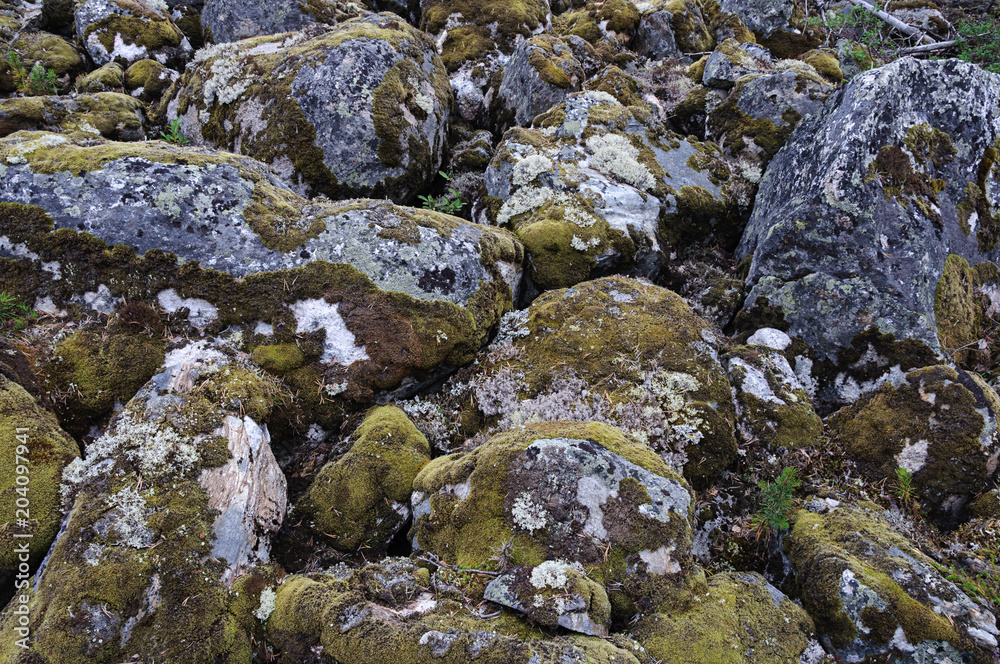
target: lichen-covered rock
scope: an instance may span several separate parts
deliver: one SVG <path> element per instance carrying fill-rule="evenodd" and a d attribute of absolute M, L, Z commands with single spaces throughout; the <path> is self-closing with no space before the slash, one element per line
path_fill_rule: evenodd
<path fill-rule="evenodd" d="M 466 121 L 483 126 L 500 81 L 498 76 L 519 43 L 543 31 L 552 22 L 548 0 L 517 0 L 505 3 L 497 3 L 490 0 L 422 0 L 420 29 L 431 35 L 450 76 L 458 114 Z"/>
<path fill-rule="evenodd" d="M 333 26 L 341 21 L 362 15 L 366 9 L 364 3 L 353 0 L 310 0 L 306 2 L 287 0 L 248 1 L 244 0 L 207 0 L 201 13 L 202 26 L 207 39 L 216 44 L 231 42 L 254 37 L 301 30 L 313 24 Z"/>
<path fill-rule="evenodd" d="M 408 202 L 431 181 L 441 162 L 452 101 L 447 74 L 428 37 L 406 24 L 397 15 L 385 13 L 350 20 L 331 30 L 316 29 L 216 45 L 201 51 L 173 88 L 172 99 L 160 107 L 165 121 L 181 118 L 180 131 L 195 144 L 204 144 L 247 155 L 272 165 L 298 193 L 339 199 L 357 196 L 387 197 L 397 202 Z"/>
<path fill-rule="evenodd" d="M 460 590 L 435 574 L 433 579 L 410 560 L 390 558 L 352 570 L 339 566 L 324 574 L 288 575 L 278 587 L 273 609 L 266 623 L 268 641 L 280 648 L 284 663 L 312 661 L 321 652 L 324 660 L 358 664 L 381 664 L 394 661 L 421 664 L 561 664 L 572 662 L 583 664 L 640 664 L 641 646 L 628 639 L 609 640 L 579 635 L 550 636 L 533 629 L 509 611 L 487 622 L 468 600 L 478 601 L 482 591 Z"/>
<path fill-rule="evenodd" d="M 663 245 L 682 246 L 709 238 L 727 242 L 739 231 L 741 180 L 732 176 L 717 147 L 687 141 L 676 134 L 661 131 L 653 113 L 646 106 L 625 106 L 605 91 L 570 93 L 566 101 L 536 119 L 536 130 L 510 129 L 486 172 L 487 218 L 500 225 L 511 224 L 528 249 L 532 265 L 531 278 L 540 289 L 564 287 L 612 271 L 652 277 L 660 271 Z"/>
<path fill-rule="evenodd" d="M 759 345 L 733 347 L 722 359 L 734 389 L 738 428 L 746 441 L 758 441 L 771 448 L 796 449 L 815 446 L 820 442 L 823 432 L 822 422 L 814 410 L 808 394 L 799 382 L 785 356 L 776 350 Z"/>
<path fill-rule="evenodd" d="M 585 77 L 581 66 L 571 51 L 560 39 L 547 35 L 539 35 L 523 42 L 517 47 L 503 70 L 503 78 L 498 91 L 497 100 L 502 109 L 501 115 L 513 115 L 513 124 L 527 126 L 535 116 L 563 100 L 569 92 L 578 91 Z"/>
<path fill-rule="evenodd" d="M 708 139 L 723 142 L 731 153 L 738 154 L 762 174 L 770 160 L 784 144 L 803 118 L 821 112 L 825 99 L 835 90 L 807 64 L 786 60 L 776 64 L 776 71 L 743 77 L 737 81 L 726 99 L 707 114 L 706 131 Z M 759 182 L 760 174 L 752 178 Z"/>
<path fill-rule="evenodd" d="M 255 563 L 268 560 L 270 536 L 279 528 L 285 512 L 285 480 L 269 448 L 267 429 L 257 424 L 267 416 L 280 392 L 273 381 L 259 375 L 259 370 L 228 352 L 197 342 L 170 352 L 160 372 L 118 413 L 108 431 L 86 449 L 86 460 L 76 460 L 63 472 L 63 499 L 72 507 L 62 533 L 29 590 L 29 648 L 7 661 L 114 662 L 131 658 L 245 663 L 250 659 L 250 639 L 228 607 L 227 583 Z M 10 637 L 15 618 L 10 610 L 2 617 L 2 634 Z"/>
<path fill-rule="evenodd" d="M 934 366 L 908 372 L 896 385 L 890 383 L 864 395 L 855 403 L 840 410 L 829 419 L 831 436 L 842 444 L 851 457 L 869 470 L 872 480 L 895 479 L 898 467 L 910 471 L 917 498 L 935 520 L 951 526 L 962 519 L 965 505 L 971 498 L 988 489 L 1000 459 L 1000 435 L 997 430 L 997 418 L 1000 414 L 1000 398 L 978 375 L 944 366 Z"/>
<path fill-rule="evenodd" d="M 413 480 L 421 469 L 430 459 L 430 446 L 423 434 L 418 431 L 401 410 L 393 406 L 384 406 L 371 411 L 351 436 L 353 443 L 349 451 L 337 461 L 329 463 L 322 468 L 302 501 L 297 504 L 297 510 L 306 515 L 317 537 L 325 536 L 324 541 L 341 551 L 353 552 L 362 547 L 376 554 L 384 550 L 394 535 L 410 518 L 410 498 Z"/>
<path fill-rule="evenodd" d="M 154 60 L 146 59 L 133 63 L 124 73 L 123 83 L 126 91 L 132 96 L 148 104 L 156 104 L 167 89 L 180 75 L 177 71 L 168 68 Z"/>
<path fill-rule="evenodd" d="M 708 591 L 696 598 L 690 610 L 681 613 L 649 615 L 642 617 L 630 635 L 644 646 L 650 657 L 673 664 L 765 664 L 775 662 L 801 662 L 800 658 L 811 645 L 813 623 L 808 614 L 759 574 L 730 572 L 713 575 L 708 581 Z"/>
<path fill-rule="evenodd" d="M 729 383 L 717 356 L 719 342 L 708 323 L 694 315 L 681 298 L 668 290 L 623 277 L 611 277 L 579 284 L 574 288 L 544 293 L 526 310 L 506 317 L 500 335 L 480 360 L 478 368 L 453 382 L 446 398 L 457 398 L 473 428 L 463 430 L 466 436 L 510 428 L 526 422 L 560 420 L 601 421 L 620 428 L 645 442 L 676 467 L 683 467 L 686 478 L 700 485 L 729 464 L 736 456 L 734 409 Z"/>
<path fill-rule="evenodd" d="M 0 532 L 0 577 L 10 588 L 16 581 L 18 589 L 23 589 L 20 583 L 29 580 L 29 570 L 36 568 L 55 539 L 63 515 L 59 486 L 63 468 L 80 455 L 78 445 L 59 425 L 53 413 L 9 375 L 8 363 L 0 376 L 0 452 L 10 461 L 0 468 L 0 523 L 7 524 Z M 7 343 L 3 347 L 3 354 L 13 351 L 21 362 L 25 362 L 23 355 Z M 37 385 L 32 385 L 33 377 L 26 376 L 27 388 L 37 390 Z"/>
<path fill-rule="evenodd" d="M 116 91 L 120 92 L 124 90 L 124 70 L 118 62 L 110 62 L 84 75 L 78 76 L 74 84 L 77 92 L 84 93 L 95 93 L 107 91 Z"/>
<path fill-rule="evenodd" d="M 661 60 L 683 57 L 675 38 L 671 22 L 672 14 L 668 11 L 656 7 L 649 11 L 645 11 L 641 15 L 632 46 L 636 53 L 652 60 Z"/>
<path fill-rule="evenodd" d="M 551 559 L 585 565 L 591 578 L 606 587 L 612 610 L 618 619 L 662 606 L 680 607 L 690 601 L 695 588 L 704 583 L 704 575 L 690 558 L 692 497 L 686 481 L 647 447 L 627 439 L 619 430 L 597 423 L 551 422 L 530 424 L 498 435 L 472 452 L 439 457 L 426 466 L 414 481 L 412 538 L 415 548 L 428 550 L 447 562 L 480 569 L 500 559 L 516 565 L 537 566 Z"/>
<path fill-rule="evenodd" d="M 997 260 L 1000 243 L 1000 189 L 997 185 L 1000 118 L 992 110 L 1000 101 L 1000 77 L 958 60 L 923 61 L 907 58 L 860 75 L 836 92 L 821 112 L 804 121 L 766 171 L 752 216 L 737 253 L 737 258 L 752 257 L 747 284 L 749 288 L 741 325 L 750 331 L 769 318 L 812 349 L 795 368 L 818 383 L 818 399 L 827 405 L 853 401 L 866 380 L 875 387 L 896 363 L 883 352 L 871 357 L 858 334 L 892 335 L 904 369 L 933 364 L 941 352 L 935 322 L 935 292 L 949 253 L 976 263 Z M 957 98 L 952 86 L 961 83 L 971 94 Z"/>
<path fill-rule="evenodd" d="M 745 43 L 741 44 L 732 39 L 727 39 L 720 44 L 708 57 L 703 70 L 703 84 L 709 87 L 725 89 L 731 88 L 738 79 L 748 74 L 764 72 L 769 70 L 774 61 L 769 51 L 765 48 L 754 43 Z"/>
<path fill-rule="evenodd" d="M 731 12 L 739 16 L 746 26 L 761 40 L 766 39 L 774 32 L 779 30 L 789 32 L 794 30 L 791 22 L 796 9 L 796 0 L 721 0 L 720 7 L 722 11 Z"/>
<path fill-rule="evenodd" d="M 0 138 L 21 130 L 39 130 L 70 134 L 83 139 L 97 136 L 120 141 L 143 141 L 146 137 L 142 127 L 144 105 L 138 100 L 123 94 L 108 92 L 70 97 L 51 96 L 13 98 L 0 100 Z"/>
<path fill-rule="evenodd" d="M 274 334 L 284 328 L 313 338 L 306 364 L 286 377 L 301 393 L 311 415 L 338 419 L 344 400 L 369 403 L 379 391 L 414 388 L 447 365 L 456 366 L 471 360 L 518 295 L 523 249 L 510 234 L 431 211 L 398 207 L 386 201 L 358 200 L 309 204 L 284 187 L 271 172 L 253 159 L 163 143 L 74 142 L 55 134 L 20 132 L 0 141 L 0 198 L 16 202 L 0 204 L 0 224 L 9 242 L 2 247 L 0 288 L 51 310 L 94 299 L 103 288 L 111 299 L 156 301 L 168 313 L 186 309 L 189 324 L 218 332 L 233 324 L 260 335 L 253 345 L 274 345 Z"/>
<path fill-rule="evenodd" d="M 885 658 L 909 662 L 964 662 L 983 664 L 995 661 L 998 632 L 994 616 L 939 573 L 935 563 L 889 525 L 882 510 L 870 503 L 819 508 L 821 512 L 801 510 L 792 519 L 792 529 L 783 542 L 794 573 L 796 590 L 827 647 L 844 661 L 870 661 Z"/>
<path fill-rule="evenodd" d="M 528 619 L 550 627 L 561 627 L 593 636 L 607 636 L 607 624 L 610 619 L 610 604 L 604 587 L 586 576 L 580 563 L 570 564 L 556 560 L 548 560 L 535 567 L 518 567 L 501 575 L 489 583 L 484 592 L 484 599 L 523 612 Z"/>
<path fill-rule="evenodd" d="M 553 22 L 553 32 L 561 36 L 577 35 L 591 44 L 597 44 L 600 40 L 619 47 L 629 43 L 639 23 L 640 15 L 635 5 L 629 0 L 590 0 L 581 6 L 572 7 L 555 18 Z"/>
<path fill-rule="evenodd" d="M 181 68 L 192 52 L 190 44 L 171 19 L 166 6 L 143 0 L 85 0 L 76 6 L 74 14 L 76 35 L 95 63 L 100 66 L 114 61 L 126 67 L 139 60 L 150 58 L 174 68 Z"/>

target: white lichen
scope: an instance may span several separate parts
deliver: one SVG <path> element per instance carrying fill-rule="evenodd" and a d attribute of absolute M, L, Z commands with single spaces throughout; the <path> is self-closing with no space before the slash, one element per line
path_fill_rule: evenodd
<path fill-rule="evenodd" d="M 638 161 L 639 151 L 626 137 L 618 134 L 607 134 L 602 136 L 592 136 L 586 140 L 587 148 L 593 153 L 589 161 L 590 165 L 603 174 L 617 179 L 646 192 L 655 186 L 655 179 L 647 167 Z"/>
<path fill-rule="evenodd" d="M 519 161 L 514 167 L 512 174 L 512 184 L 518 187 L 522 187 L 534 181 L 541 174 L 552 170 L 553 166 L 552 160 L 543 155 L 533 154 Z"/>
<path fill-rule="evenodd" d="M 267 587 L 261 592 L 260 599 L 260 604 L 258 608 L 254 613 L 255 617 L 262 621 L 266 621 L 273 612 L 276 605 L 276 593 L 271 587 Z"/>

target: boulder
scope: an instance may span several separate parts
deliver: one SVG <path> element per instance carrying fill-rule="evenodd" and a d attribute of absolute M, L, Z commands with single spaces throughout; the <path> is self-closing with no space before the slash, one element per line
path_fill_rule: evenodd
<path fill-rule="evenodd" d="M 984 663 L 995 661 L 998 631 L 994 614 L 971 599 L 938 571 L 938 565 L 888 524 L 888 514 L 871 503 L 843 504 L 815 501 L 792 518 L 792 529 L 783 542 L 794 573 L 794 585 L 826 648 L 845 662 L 892 658 L 902 661 L 966 662 Z"/>
<path fill-rule="evenodd" d="M 487 218 L 501 225 L 511 224 L 531 255 L 530 277 L 538 290 L 563 287 L 612 271 L 652 278 L 660 271 L 665 246 L 683 246 L 710 238 L 730 243 L 740 229 L 739 177 L 733 177 L 717 147 L 690 141 L 658 129 L 655 117 L 647 106 L 624 106 L 612 95 L 602 90 L 574 94 L 535 120 L 535 130 L 511 129 L 505 136 L 485 175 Z"/>
<path fill-rule="evenodd" d="M 517 47 L 503 71 L 503 78 L 496 97 L 504 115 L 513 116 L 513 124 L 527 126 L 535 116 L 563 100 L 569 92 L 578 91 L 585 77 L 583 70 L 570 49 L 560 39 L 547 35 L 540 35 L 524 41 Z"/>
<path fill-rule="evenodd" d="M 181 75 L 177 71 L 170 69 L 151 59 L 146 59 L 133 63 L 124 73 L 123 83 L 125 89 L 129 94 L 145 103 L 155 106 L 167 89 Z"/>
<path fill-rule="evenodd" d="M 773 57 L 767 49 L 754 43 L 745 43 L 741 44 L 732 39 L 728 39 L 716 47 L 705 62 L 702 81 L 704 85 L 715 88 L 728 89 L 732 87 L 737 79 L 749 74 L 758 73 L 769 70 L 774 61 Z"/>
<path fill-rule="evenodd" d="M 94 62 L 99 66 L 114 61 L 125 67 L 142 59 L 152 58 L 165 65 L 180 69 L 190 56 L 192 51 L 191 45 L 171 19 L 166 6 L 143 0 L 85 0 L 76 6 L 74 13 L 76 35 Z"/>
<path fill-rule="evenodd" d="M 440 570 L 432 576 L 408 559 L 389 558 L 353 570 L 341 565 L 323 574 L 287 575 L 277 590 L 272 611 L 266 621 L 268 642 L 276 645 L 288 661 L 311 661 L 320 652 L 324 659 L 353 664 L 376 664 L 398 660 L 424 663 L 463 664 L 471 661 L 486 664 L 562 664 L 575 661 L 584 664 L 640 664 L 641 646 L 628 639 L 607 640 L 581 635 L 550 635 L 528 627 L 524 621 L 507 611 L 487 621 L 476 603 L 483 594 L 478 584 L 462 583 L 453 573 L 446 576 Z"/>
<path fill-rule="evenodd" d="M 143 130 L 144 107 L 141 101 L 119 93 L 107 92 L 69 97 L 44 96 L 40 97 L 17 97 L 0 100 L 0 138 L 21 130 L 37 130 L 71 134 L 81 138 L 103 137 L 111 140 L 128 141 L 142 141 L 147 138 Z"/>
<path fill-rule="evenodd" d="M 739 325 L 745 330 L 778 326 L 803 343 L 795 369 L 819 382 L 818 397 L 826 409 L 857 398 L 857 384 L 875 387 L 892 372 L 939 363 L 942 356 L 935 315 L 935 293 L 950 253 L 974 263 L 997 260 L 1000 235 L 997 152 L 1000 139 L 1000 119 L 990 111 L 1000 100 L 1000 77 L 958 60 L 924 61 L 905 58 L 858 76 L 829 99 L 822 112 L 803 121 L 765 173 L 754 210 L 737 252 L 737 259 L 751 258 L 747 283 L 749 291 Z M 968 103 L 950 92 L 956 83 L 969 90 Z"/>
<path fill-rule="evenodd" d="M 123 661 L 130 658 L 244 663 L 250 659 L 250 638 L 229 609 L 228 584 L 252 566 L 268 560 L 271 536 L 279 529 L 285 512 L 285 479 L 270 450 L 267 428 L 259 424 L 269 413 L 280 392 L 276 383 L 228 350 L 197 342 L 169 352 L 161 371 L 117 414 L 108 431 L 86 449 L 86 459 L 73 461 L 63 473 L 62 498 L 71 509 L 65 527 L 27 592 L 31 639 L 16 661 Z M 10 609 L 0 619 L 6 634 L 16 618 Z"/>
<path fill-rule="evenodd" d="M 690 560 L 692 495 L 684 479 L 647 447 L 625 437 L 619 430 L 597 423 L 552 422 L 531 424 L 498 435 L 473 451 L 434 459 L 414 480 L 412 537 L 414 547 L 431 553 L 452 564 L 480 569 L 495 564 L 537 567 L 554 560 L 585 565 L 589 577 L 606 588 L 614 617 L 619 620 L 638 612 L 685 605 L 704 582 L 703 572 Z"/>
<path fill-rule="evenodd" d="M 159 108 L 164 122 L 179 118 L 181 132 L 192 142 L 243 154 L 272 165 L 289 186 L 301 194 L 339 199 L 361 196 L 387 197 L 400 204 L 411 200 L 429 183 L 441 164 L 452 101 L 447 75 L 430 39 L 393 14 L 383 13 L 350 20 L 331 30 L 315 29 L 220 44 L 202 50 L 172 89 L 172 98 Z"/>
<path fill-rule="evenodd" d="M 644 646 L 650 657 L 674 664 L 703 664 L 709 662 L 721 664 L 744 664 L 772 662 L 808 662 L 803 656 L 810 648 L 818 649 L 818 645 L 812 640 L 813 624 L 807 613 L 759 574 L 751 572 L 726 572 L 710 576 L 707 592 L 699 596 L 690 611 L 669 614 L 655 613 L 642 617 L 629 635 Z"/>
<path fill-rule="evenodd" d="M 334 26 L 340 21 L 359 16 L 366 12 L 364 3 L 351 0 L 312 0 L 306 3 L 289 0 L 248 1 L 244 0 L 207 0 L 201 12 L 202 27 L 207 41 L 217 44 L 237 41 L 248 38 L 302 30 L 308 26 L 316 24 Z"/>
<path fill-rule="evenodd" d="M 372 410 L 351 436 L 352 443 L 349 451 L 336 461 L 328 463 L 321 469 L 304 497 L 296 506 L 298 513 L 307 515 L 314 533 L 339 551 L 352 552 L 365 548 L 376 554 L 383 552 L 392 538 L 410 518 L 410 497 L 413 481 L 422 467 L 430 460 L 430 447 L 424 435 L 418 431 L 401 410 L 393 406 L 384 406 Z"/>
<path fill-rule="evenodd" d="M 831 437 L 844 446 L 845 451 L 864 468 L 872 481 L 897 481 L 897 469 L 910 472 L 915 499 L 926 508 L 930 517 L 946 526 L 954 526 L 965 517 L 964 507 L 971 499 L 990 488 L 1000 460 L 1000 435 L 997 430 L 997 419 L 1000 414 L 1000 397 L 976 374 L 941 365 L 910 371 L 905 375 L 861 396 L 855 403 L 842 409 L 829 418 Z"/>

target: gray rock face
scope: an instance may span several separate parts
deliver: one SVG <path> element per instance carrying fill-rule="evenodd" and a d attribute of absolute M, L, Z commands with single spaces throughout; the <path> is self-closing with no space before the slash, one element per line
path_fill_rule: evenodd
<path fill-rule="evenodd" d="M 213 43 L 231 42 L 253 37 L 300 30 L 315 23 L 335 24 L 337 4 L 331 0 L 313 0 L 309 5 L 293 0 L 208 0 L 202 11 L 202 26 Z"/>
<path fill-rule="evenodd" d="M 935 291 L 948 254 L 960 255 L 974 264 L 986 260 L 996 262 L 1000 237 L 998 170 L 993 161 L 1000 132 L 1000 118 L 993 111 L 1000 100 L 1000 77 L 959 61 L 921 61 L 906 58 L 861 75 L 829 98 L 824 112 L 803 122 L 766 171 L 752 216 L 737 252 L 739 258 L 752 255 L 744 315 L 766 302 L 785 318 L 789 333 L 814 348 L 814 357 L 796 365 L 796 372 L 818 376 L 820 360 L 836 370 L 869 371 L 868 380 L 876 380 L 898 361 L 883 353 L 880 360 L 865 359 L 866 347 L 851 345 L 858 334 L 870 328 L 918 343 L 901 363 L 904 371 L 941 353 L 935 325 Z M 847 375 L 821 380 L 819 398 L 828 404 L 853 400 L 850 393 L 832 383 L 847 384 Z M 952 86 L 959 84 L 970 93 L 957 97 Z"/>
<path fill-rule="evenodd" d="M 633 42 L 635 52 L 652 60 L 659 60 L 673 58 L 682 58 L 683 55 L 677 45 L 671 23 L 673 14 L 664 10 L 658 10 L 642 15 Z"/>
<path fill-rule="evenodd" d="M 525 614 L 529 619 L 551 627 L 558 626 L 593 636 L 607 636 L 606 624 L 610 617 L 610 607 L 604 587 L 587 578 L 580 564 L 573 565 L 551 559 L 531 568 L 519 567 L 496 578 L 487 585 L 484 594 L 484 599 L 512 608 Z"/>
<path fill-rule="evenodd" d="M 166 120 L 181 117 L 181 132 L 195 142 L 249 155 L 271 164 L 298 193 L 343 198 L 355 196 L 388 197 L 397 202 L 408 201 L 431 180 L 441 163 L 452 99 L 446 71 L 430 40 L 393 14 L 373 14 L 346 22 L 331 31 L 314 30 L 217 45 L 203 51 L 181 77 L 175 97 L 165 106 Z"/>
<path fill-rule="evenodd" d="M 784 31 L 791 31 L 790 21 L 795 8 L 795 0 L 721 0 L 720 7 L 722 11 L 731 12 L 739 16 L 743 23 L 759 37 L 765 39 L 777 30 Z"/>
<path fill-rule="evenodd" d="M 728 89 L 732 87 L 737 79 L 745 75 L 769 70 L 774 60 L 770 53 L 767 49 L 756 44 L 749 43 L 737 44 L 736 40 L 728 39 L 721 44 L 709 56 L 704 68 L 703 81 L 704 85 L 715 88 Z"/>
<path fill-rule="evenodd" d="M 167 12 L 153 4 L 148 4 L 140 0 L 85 0 L 75 8 L 76 34 L 96 64 L 101 65 L 114 61 L 126 67 L 139 60 L 150 58 L 168 66 L 179 68 L 190 55 L 192 49 L 187 39 L 172 21 Z"/>
<path fill-rule="evenodd" d="M 503 70 L 503 77 L 498 93 L 498 99 L 505 111 L 514 115 L 514 124 L 525 126 L 537 115 L 563 100 L 569 92 L 578 91 L 585 75 L 580 64 L 573 55 L 572 50 L 559 39 L 547 35 L 533 37 L 519 45 Z"/>

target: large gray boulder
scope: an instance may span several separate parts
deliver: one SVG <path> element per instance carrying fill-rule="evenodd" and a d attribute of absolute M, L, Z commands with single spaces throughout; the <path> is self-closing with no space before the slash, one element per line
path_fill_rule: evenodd
<path fill-rule="evenodd" d="M 309 2 L 299 2 L 295 0 L 208 0 L 201 12 L 201 22 L 207 40 L 216 43 L 231 42 L 253 37 L 295 31 L 314 24 L 336 25 L 338 21 L 362 15 L 366 9 L 362 2 L 329 0 L 313 0 Z"/>
<path fill-rule="evenodd" d="M 997 260 L 1000 229 L 997 153 L 1000 137 L 1000 117 L 994 112 L 1000 100 L 1000 77 L 958 60 L 926 61 L 904 58 L 884 67 L 860 75 L 826 101 L 825 111 L 802 122 L 765 173 L 755 207 L 736 256 L 751 259 L 747 281 L 749 292 L 741 317 L 744 330 L 778 326 L 806 344 L 789 350 L 798 374 L 809 377 L 820 400 L 828 405 L 853 401 L 863 391 L 910 368 L 932 364 L 943 355 L 935 317 L 935 297 L 948 254 L 957 254 L 973 264 Z M 953 94 L 958 85 L 968 94 Z"/>
<path fill-rule="evenodd" d="M 100 66 L 114 61 L 126 67 L 139 60 L 151 58 L 171 67 L 181 67 L 192 52 L 191 44 L 171 19 L 165 7 L 142 0 L 86 0 L 76 6 L 74 15 L 76 35 L 95 63 Z"/>
<path fill-rule="evenodd" d="M 446 366 L 469 362 L 518 295 L 522 249 L 509 233 L 431 211 L 400 207 L 386 201 L 358 200 L 309 204 L 284 187 L 264 165 L 246 157 L 160 143 L 74 142 L 58 134 L 19 132 L 0 141 L 0 199 L 0 226 L 4 231 L 0 288 L 48 312 L 76 304 L 111 312 L 123 299 L 152 301 L 192 326 L 218 332 L 230 325 L 242 326 L 255 351 L 295 386 L 312 412 L 338 417 L 336 403 L 345 398 L 369 402 L 379 390 L 411 389 Z M 311 339 L 299 350 L 292 341 L 296 332 Z M 284 353 L 281 344 L 291 344 L 294 353 Z"/>
<path fill-rule="evenodd" d="M 408 202 L 431 181 L 441 164 L 452 98 L 445 69 L 430 39 L 393 14 L 383 13 L 350 20 L 329 31 L 321 28 L 214 45 L 200 52 L 174 88 L 174 97 L 160 108 L 166 121 L 181 118 L 180 131 L 193 142 L 247 155 L 272 165 L 290 186 L 303 195 L 322 194 L 334 199 L 358 196 L 387 197 L 397 202 Z"/>

